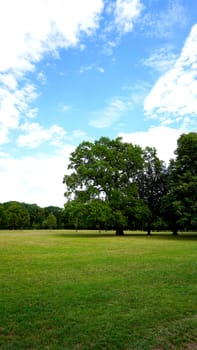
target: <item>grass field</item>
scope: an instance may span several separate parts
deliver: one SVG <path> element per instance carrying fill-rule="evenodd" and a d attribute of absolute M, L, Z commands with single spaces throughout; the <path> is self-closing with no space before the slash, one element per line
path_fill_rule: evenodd
<path fill-rule="evenodd" d="M 16 350 L 20 349 L 37 350 L 64 350 L 128 350 L 137 349 L 142 350 L 197 349 L 197 235 L 180 235 L 176 238 L 170 235 L 155 234 L 150 237 L 139 233 L 117 237 L 110 233 L 62 231 L 0 231 L 1 305 L 0 314 L 1 350 Z"/>

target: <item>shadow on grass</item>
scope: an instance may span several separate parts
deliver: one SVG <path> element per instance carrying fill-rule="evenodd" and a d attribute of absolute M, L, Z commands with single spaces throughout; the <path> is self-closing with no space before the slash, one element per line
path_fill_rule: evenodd
<path fill-rule="evenodd" d="M 60 232 L 54 233 L 54 236 L 58 236 L 64 238 L 124 238 L 131 238 L 133 237 L 138 238 L 157 239 L 178 240 L 191 240 L 196 241 L 197 239 L 197 232 L 195 233 L 184 233 L 180 232 L 178 235 L 174 235 L 170 232 L 154 232 L 149 235 L 148 236 L 146 232 L 127 232 L 122 236 L 117 236 L 114 231 L 88 232 L 83 230 L 81 231 L 74 231 L 74 229 L 71 233 L 71 231 Z"/>

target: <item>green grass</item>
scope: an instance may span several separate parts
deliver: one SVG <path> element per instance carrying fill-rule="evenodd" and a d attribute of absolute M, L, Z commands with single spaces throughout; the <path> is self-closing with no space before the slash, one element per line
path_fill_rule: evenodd
<path fill-rule="evenodd" d="M 167 349 L 181 350 L 197 349 L 197 235 L 180 235 L 176 238 L 170 235 L 155 234 L 149 237 L 139 233 L 122 237 L 117 237 L 110 233 L 62 231 L 0 231 L 1 306 L 0 313 L 1 350 L 16 350 L 20 349 L 37 350 L 49 349 L 54 350 L 87 350 L 91 349 L 104 350 L 132 350 Z"/>

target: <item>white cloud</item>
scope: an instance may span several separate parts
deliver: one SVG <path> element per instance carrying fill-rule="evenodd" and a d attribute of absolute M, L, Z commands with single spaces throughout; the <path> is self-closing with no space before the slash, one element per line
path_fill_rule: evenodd
<path fill-rule="evenodd" d="M 42 143 L 46 142 L 55 143 L 64 138 L 66 134 L 65 130 L 59 126 L 55 125 L 54 125 L 49 128 L 48 129 L 43 127 L 38 123 L 25 123 L 25 124 L 21 126 L 21 130 L 25 132 L 27 134 L 21 134 L 18 138 L 17 143 L 19 147 L 35 148 L 41 145 Z"/>
<path fill-rule="evenodd" d="M 90 119 L 89 125 L 90 125 L 96 128 L 105 128 L 109 127 L 117 121 L 127 109 L 128 108 L 128 104 L 119 98 L 113 98 L 109 105 L 103 110 L 99 111 L 93 113 L 94 117 L 91 121 Z"/>
<path fill-rule="evenodd" d="M 59 154 L 63 154 L 65 147 L 65 140 L 74 143 L 82 141 L 84 138 L 88 138 L 86 132 L 77 129 L 69 133 L 61 127 L 57 125 L 53 125 L 47 129 L 38 123 L 25 123 L 19 128 L 24 134 L 20 134 L 17 140 L 17 145 L 24 148 L 33 149 L 37 148 L 45 143 L 55 146 Z"/>
<path fill-rule="evenodd" d="M 176 61 L 172 69 L 171 69 L 160 78 L 156 83 L 145 100 L 144 107 L 145 113 L 149 116 L 160 118 L 161 122 L 165 123 L 165 121 L 171 119 L 171 122 L 175 122 L 178 116 L 179 119 L 186 128 L 188 124 L 195 123 L 194 118 L 196 119 L 197 113 L 197 24 L 193 26 L 193 27 L 187 39 L 180 55 Z"/>
<path fill-rule="evenodd" d="M 181 134 L 182 130 L 172 128 L 164 126 L 159 126 L 157 127 L 152 127 L 147 131 L 128 133 L 120 133 L 119 136 L 122 137 L 124 142 L 130 142 L 133 144 L 139 145 L 143 148 L 148 146 L 156 148 L 157 152 L 159 158 L 167 163 L 169 162 L 169 159 L 174 158 L 174 152 L 177 147 L 177 140 Z"/>
<path fill-rule="evenodd" d="M 119 32 L 125 33 L 129 32 L 133 30 L 133 26 L 135 21 L 139 16 L 143 8 L 143 6 L 140 0 L 118 0 L 116 1 L 115 12 L 115 23 L 117 27 Z"/>
<path fill-rule="evenodd" d="M 34 157 L 29 157 L 18 159 L 8 158 L 4 157 L 0 158 L 0 183 L 5 185 L 1 187 L 1 202 L 12 200 L 29 203 L 35 203 L 43 207 L 51 205 L 63 206 L 65 202 L 64 194 L 65 188 L 62 183 L 64 174 L 67 172 L 68 159 L 71 151 L 73 151 L 73 147 L 69 146 L 65 146 L 63 156 L 54 155 L 50 156 L 46 154 L 39 155 Z"/>
<path fill-rule="evenodd" d="M 0 83 L 3 84 L 5 88 L 7 88 L 12 91 L 13 90 L 15 90 L 17 88 L 18 84 L 16 77 L 12 74 L 8 73 L 8 74 L 3 73 L 5 74 L 0 73 Z"/>
<path fill-rule="evenodd" d="M 46 1 L 34 0 L 30 1 L 22 0 L 15 1 L 11 0 L 4 1 L 0 0 L 0 47 L 1 49 L 0 62 L 0 128 L 1 138 L 0 143 L 8 142 L 9 134 L 10 129 L 18 128 L 21 118 L 28 117 L 32 118 L 36 115 L 37 109 L 31 107 L 31 103 L 37 96 L 36 87 L 30 84 L 25 81 L 27 72 L 34 71 L 37 63 L 49 52 L 57 56 L 59 48 L 66 48 L 78 45 L 80 49 L 83 44 L 80 42 L 81 34 L 91 35 L 97 29 L 99 21 L 99 17 L 103 8 L 103 0 L 86 0 L 82 1 L 78 0 L 67 1 L 61 0 L 50 0 Z M 41 72 L 37 75 L 37 79 L 44 83 L 45 79 L 45 75 Z"/>
<path fill-rule="evenodd" d="M 1 125 L 0 128 L 0 145 L 6 144 L 8 141 L 8 129 L 5 127 Z"/>
<path fill-rule="evenodd" d="M 31 118 L 35 116 L 37 112 L 37 109 L 29 107 L 31 103 L 37 96 L 34 85 L 27 84 L 20 89 L 18 87 L 15 91 L 11 91 L 4 86 L 0 87 L 0 134 L 1 132 L 0 144 L 8 142 L 9 132 L 10 129 L 17 129 L 19 126 L 19 122 L 21 118 Z"/>
<path fill-rule="evenodd" d="M 50 0 L 46 2 L 37 0 L 32 1 L 20 0 L 14 2 L 10 0 L 0 2 L 0 44 L 1 48 L 0 65 L 0 71 L 16 70 L 23 71 L 32 70 L 35 62 L 40 61 L 44 53 L 50 51 L 56 52 L 57 48 L 66 48 L 75 45 L 79 43 L 79 38 L 81 33 L 91 34 L 91 32 L 97 28 L 99 16 L 103 8 L 103 4 L 102 0 L 86 0 L 82 1 L 78 0 L 67 1 L 59 0 Z"/>

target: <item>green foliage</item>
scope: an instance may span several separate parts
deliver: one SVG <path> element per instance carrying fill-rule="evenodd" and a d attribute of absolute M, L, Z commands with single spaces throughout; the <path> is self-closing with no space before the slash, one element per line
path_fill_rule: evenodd
<path fill-rule="evenodd" d="M 5 214 L 4 205 L 2 204 L 0 204 L 0 229 L 5 228 L 6 219 Z"/>
<path fill-rule="evenodd" d="M 36 229 L 42 228 L 41 227 L 42 223 L 45 217 L 44 214 L 44 209 L 39 207 L 39 206 L 35 204 L 31 204 L 23 203 L 24 207 L 25 207 L 29 214 L 30 220 L 29 228 Z"/>
<path fill-rule="evenodd" d="M 176 159 L 171 161 L 169 168 L 169 185 L 168 193 L 165 200 L 165 210 L 168 222 L 170 221 L 176 235 L 178 228 L 187 229 L 197 229 L 197 133 L 190 133 L 188 134 L 184 134 L 179 138 L 177 146 L 176 155 Z"/>
<path fill-rule="evenodd" d="M 26 228 L 30 229 L 49 228 L 62 228 L 64 224 L 63 219 L 64 219 L 63 214 L 63 209 L 58 207 L 50 206 L 51 207 L 42 208 L 35 204 L 31 204 L 16 202 L 10 201 L 12 202 L 8 202 L 0 204 L 0 229 L 22 229 Z"/>
<path fill-rule="evenodd" d="M 23 204 L 17 202 L 11 201 L 13 202 L 7 202 L 3 207 L 3 212 L 4 220 L 3 225 L 7 227 L 9 229 L 19 229 L 28 228 L 30 223 L 30 217 L 28 212 L 24 206 Z"/>
<path fill-rule="evenodd" d="M 42 227 L 46 229 L 53 229 L 57 228 L 57 220 L 54 214 L 52 213 L 50 213 L 44 220 L 42 224 Z"/>
<path fill-rule="evenodd" d="M 154 225 L 161 217 L 161 211 L 163 198 L 167 191 L 167 179 L 166 168 L 164 162 L 160 160 L 157 156 L 155 148 L 146 147 L 144 151 L 144 162 L 143 169 L 139 173 L 137 178 L 139 195 L 141 199 L 145 202 L 147 206 L 146 215 L 146 225 L 149 235 L 151 230 Z"/>

